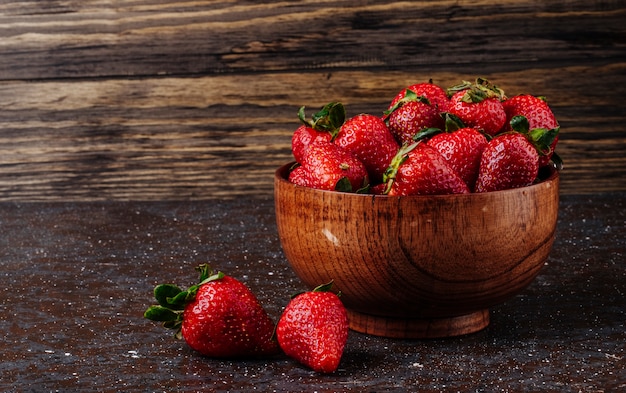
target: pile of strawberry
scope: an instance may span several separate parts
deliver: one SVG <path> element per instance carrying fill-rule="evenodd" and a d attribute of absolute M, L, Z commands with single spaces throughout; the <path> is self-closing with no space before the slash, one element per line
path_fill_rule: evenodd
<path fill-rule="evenodd" d="M 294 295 L 285 308 L 277 324 L 274 323 L 251 290 L 239 280 L 220 272 L 214 273 L 206 263 L 196 268 L 200 273 L 200 282 L 184 290 L 173 284 L 162 284 L 155 287 L 154 294 L 158 304 L 149 307 L 144 314 L 145 318 L 163 323 L 164 327 L 174 330 L 177 338 L 183 338 L 192 349 L 204 355 L 215 358 L 248 358 L 271 357 L 283 353 L 315 371 L 323 373 L 331 373 L 337 370 L 348 338 L 348 320 L 346 310 L 338 295 L 332 292 L 332 283 L 321 285 L 314 290 Z"/>
<path fill-rule="evenodd" d="M 445 89 L 431 82 L 418 83 L 407 87 L 395 96 L 381 116 L 362 114 L 346 119 L 345 107 L 339 102 L 330 102 L 307 121 L 303 106 L 298 114 L 302 124 L 294 133 L 292 139 L 292 152 L 296 161 L 289 174 L 289 181 L 302 186 L 334 191 L 395 195 L 426 195 L 486 192 L 528 186 L 537 181 L 540 168 L 553 164 L 560 169 L 561 161 L 554 151 L 558 141 L 559 125 L 551 109 L 543 98 L 525 94 L 507 98 L 502 89 L 479 77 L 474 83 L 467 82 Z"/>

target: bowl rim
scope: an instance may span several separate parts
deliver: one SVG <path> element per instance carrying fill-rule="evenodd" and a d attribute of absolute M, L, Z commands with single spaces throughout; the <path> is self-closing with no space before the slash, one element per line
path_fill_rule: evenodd
<path fill-rule="evenodd" d="M 551 184 L 559 180 L 559 170 L 552 165 L 545 166 L 539 169 L 539 174 L 548 171 L 545 175 L 540 176 L 540 180 L 528 186 L 480 193 L 472 192 L 464 194 L 443 194 L 421 195 L 411 195 L 395 196 L 375 194 L 361 194 L 338 191 L 325 190 L 302 186 L 289 181 L 286 176 L 288 169 L 298 162 L 292 161 L 282 165 L 275 170 L 274 176 L 275 182 L 280 182 L 300 190 L 310 190 L 318 193 L 336 195 L 348 195 L 353 197 L 368 198 L 395 199 L 403 199 L 407 198 L 414 199 L 437 198 L 465 198 L 470 197 L 502 194 L 511 193 L 517 193 L 524 190 L 531 190 L 538 187 L 542 187 L 547 184 Z"/>

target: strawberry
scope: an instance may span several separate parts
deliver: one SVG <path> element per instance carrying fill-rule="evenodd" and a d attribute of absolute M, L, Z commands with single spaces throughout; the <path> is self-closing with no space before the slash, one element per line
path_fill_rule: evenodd
<path fill-rule="evenodd" d="M 513 129 L 511 123 L 516 116 L 523 116 L 527 119 L 528 125 L 522 125 L 527 129 L 520 131 L 535 134 L 534 140 L 543 144 L 540 155 L 539 168 L 547 165 L 554 156 L 554 151 L 558 142 L 558 134 L 560 127 L 551 109 L 544 98 L 525 94 L 521 94 L 508 99 L 503 102 L 503 106 L 507 115 L 507 122 L 502 130 L 509 131 Z M 547 136 L 552 139 L 546 145 L 545 132 L 537 131 L 532 131 L 540 129 L 548 131 L 553 135 Z M 557 165 L 561 164 L 560 158 L 555 155 L 554 160 Z M 544 141 L 537 141 L 537 134 L 542 134 Z"/>
<path fill-rule="evenodd" d="M 370 114 L 360 114 L 349 119 L 342 125 L 334 139 L 334 143 L 344 149 L 355 155 L 365 166 L 368 172 L 371 183 L 381 183 L 384 172 L 397 152 L 399 147 L 395 139 L 382 119 Z"/>
<path fill-rule="evenodd" d="M 505 99 L 504 92 L 484 79 L 478 78 L 475 84 L 465 81 L 461 84 L 448 89 L 448 94 L 451 94 L 449 112 L 459 117 L 466 126 L 479 128 L 489 135 L 494 135 L 500 131 L 506 121 L 506 113 L 501 101 Z"/>
<path fill-rule="evenodd" d="M 326 105 L 313 115 L 311 120 L 306 120 L 305 109 L 304 105 L 299 109 L 298 116 L 302 124 L 294 133 L 292 137 L 292 152 L 296 161 L 301 163 L 306 149 L 310 144 L 319 141 L 323 141 L 327 142 L 331 141 L 333 134 L 343 123 L 345 119 L 345 108 L 341 103 L 331 102 Z"/>
<path fill-rule="evenodd" d="M 294 183 L 324 190 L 348 192 L 356 192 L 365 188 L 368 184 L 368 174 L 365 165 L 352 154 L 349 152 L 332 143 L 317 142 L 309 146 L 305 152 L 302 162 L 303 173 L 290 174 L 290 178 L 293 182 L 294 177 L 299 176 L 305 180 L 298 183 Z"/>
<path fill-rule="evenodd" d="M 296 162 L 301 163 L 304 157 L 304 153 L 310 144 L 321 141 L 330 142 L 332 135 L 325 131 L 319 131 L 305 125 L 301 125 L 294 133 L 292 137 L 292 152 Z"/>
<path fill-rule="evenodd" d="M 385 175 L 387 186 L 386 194 L 391 195 L 429 195 L 446 194 L 469 193 L 469 188 L 461 178 L 450 166 L 436 149 L 423 142 L 417 142 L 411 145 L 403 146 L 394 158 Z"/>
<path fill-rule="evenodd" d="M 414 84 L 407 87 L 398 93 L 391 102 L 388 109 L 389 110 L 400 100 L 406 97 L 407 90 L 414 92 L 418 96 L 424 97 L 441 113 L 448 112 L 450 104 L 446 91 L 438 85 L 434 84 L 432 81 Z"/>
<path fill-rule="evenodd" d="M 159 304 L 148 308 L 144 314 L 147 319 L 163 322 L 164 327 L 176 330 L 176 338 L 183 338 L 191 348 L 207 356 L 221 358 L 256 357 L 280 353 L 277 341 L 273 338 L 274 324 L 253 293 L 241 282 L 220 272 L 214 274 L 208 265 L 200 265 L 197 269 L 200 273 L 200 283 L 189 288 L 185 292 L 173 284 L 163 284 L 155 287 L 154 294 Z"/>
<path fill-rule="evenodd" d="M 283 352 L 288 356 L 317 372 L 326 373 L 331 373 L 337 370 L 347 341 L 349 327 L 346 309 L 337 295 L 331 292 L 332 282 L 322 285 L 311 291 L 299 294 L 292 298 L 284 310 L 278 322 L 276 329 L 276 337 Z"/>
<path fill-rule="evenodd" d="M 303 166 L 299 165 L 293 168 L 289 173 L 288 180 L 292 183 L 302 186 L 307 187 L 312 187 L 310 178 L 309 173 Z"/>
<path fill-rule="evenodd" d="M 450 166 L 461 178 L 467 185 L 470 190 L 473 190 L 478 174 L 479 166 L 482 153 L 488 142 L 487 139 L 478 129 L 469 127 L 464 127 L 448 132 L 440 133 L 432 137 L 426 144 L 433 147 L 440 153 Z"/>
<path fill-rule="evenodd" d="M 475 192 L 487 192 L 527 186 L 532 184 L 538 175 L 539 163 L 539 155 L 535 147 L 524 134 L 516 132 L 500 134 L 489 141 L 482 154 L 479 168 L 479 172 L 475 188 Z"/>
<path fill-rule="evenodd" d="M 418 96 L 414 91 L 407 89 L 404 97 L 396 102 L 389 110 L 384 113 L 389 129 L 399 143 L 402 144 L 412 143 L 414 136 L 425 129 L 432 128 L 443 128 L 444 121 L 436 106 L 432 105 L 428 99 L 423 96 Z"/>

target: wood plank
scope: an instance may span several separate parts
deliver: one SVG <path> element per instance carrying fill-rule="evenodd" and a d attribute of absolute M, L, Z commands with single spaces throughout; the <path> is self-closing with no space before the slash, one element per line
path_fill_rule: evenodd
<path fill-rule="evenodd" d="M 516 69 L 550 63 L 568 64 L 579 61 L 608 61 L 615 58 L 624 59 L 626 38 L 623 21 L 626 17 L 626 9 L 621 1 L 570 1 L 554 2 L 509 0 L 496 3 L 488 1 L 452 0 L 424 2 L 346 1 L 294 1 L 263 3 L 247 2 L 173 2 L 153 1 L 119 1 L 113 6 L 107 1 L 30 2 L 16 1 L 3 2 L 0 6 L 0 79 L 20 79 L 199 74 L 234 72 L 260 72 L 284 70 L 375 68 L 381 69 L 432 66 L 449 69 L 462 66 L 471 72 Z"/>
<path fill-rule="evenodd" d="M 350 116 L 361 112 L 380 113 L 394 94 L 410 83 L 432 79 L 445 87 L 481 75 L 501 85 L 509 94 L 528 93 L 547 96 L 563 128 L 559 150 L 566 163 L 562 184 L 564 194 L 626 189 L 625 141 L 623 99 L 626 93 L 626 29 L 623 23 L 626 9 L 621 1 L 500 1 L 445 0 L 425 2 L 348 1 L 220 2 L 145 0 L 126 1 L 77 0 L 60 2 L 8 1 L 0 3 L 0 200 L 206 199 L 249 195 L 270 196 L 273 169 L 290 160 L 289 137 L 298 124 L 295 114 L 301 104 L 313 111 L 332 99 L 345 102 Z"/>
<path fill-rule="evenodd" d="M 310 113 L 332 99 L 345 102 L 350 116 L 362 112 L 381 113 L 391 98 L 406 85 L 431 78 L 445 86 L 474 76 L 448 72 L 423 73 L 394 71 L 384 73 L 359 70 L 351 71 L 292 73 L 265 73 L 261 79 L 258 75 L 212 75 L 191 78 L 161 77 L 138 79 L 73 80 L 30 82 L 3 82 L 0 89 L 0 200 L 204 199 L 256 195 L 267 197 L 271 195 L 273 170 L 290 160 L 290 135 L 298 125 L 296 114 L 299 105 L 307 105 Z M 573 67 L 494 73 L 486 76 L 512 94 L 526 92 L 548 97 L 563 128 L 559 151 L 565 162 L 562 187 L 563 193 L 584 193 L 625 189 L 626 169 L 624 154 L 626 138 L 622 125 L 626 120 L 617 91 L 611 85 L 626 83 L 625 63 L 607 66 Z M 585 78 L 579 75 L 603 75 L 599 79 Z M 316 86 L 309 90 L 300 86 Z"/>

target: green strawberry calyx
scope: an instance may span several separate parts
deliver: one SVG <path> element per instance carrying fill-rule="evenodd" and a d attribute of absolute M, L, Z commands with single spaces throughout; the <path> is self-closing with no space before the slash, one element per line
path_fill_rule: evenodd
<path fill-rule="evenodd" d="M 312 115 L 310 120 L 307 120 L 305 110 L 305 106 L 300 107 L 298 114 L 300 121 L 305 125 L 317 131 L 328 132 L 332 135 L 333 140 L 346 119 L 346 113 L 345 106 L 340 102 L 330 102 L 322 107 L 320 110 Z"/>
<path fill-rule="evenodd" d="M 503 101 L 506 97 L 504 91 L 484 78 L 477 78 L 475 84 L 464 80 L 461 84 L 453 86 L 447 89 L 448 96 L 451 96 L 460 91 L 465 91 L 465 93 L 461 99 L 462 102 L 469 103 L 479 103 L 487 99 L 496 98 Z"/>
<path fill-rule="evenodd" d="M 332 280 L 327 283 L 323 284 L 322 284 L 316 287 L 310 291 L 308 292 L 331 292 L 332 288 L 334 284 L 334 280 Z M 299 291 L 290 296 L 292 300 L 293 299 L 302 294 L 307 293 L 307 291 Z M 340 297 L 342 292 L 338 292 L 336 295 Z"/>
<path fill-rule="evenodd" d="M 330 292 L 332 289 L 334 283 L 334 279 L 329 282 L 324 284 L 322 284 L 316 287 L 311 291 L 313 292 Z"/>
<path fill-rule="evenodd" d="M 144 313 L 144 317 L 153 321 L 162 322 L 164 327 L 175 331 L 175 336 L 180 339 L 182 336 L 180 331 L 182 324 L 185 306 L 195 299 L 198 289 L 206 283 L 219 280 L 226 276 L 221 272 L 214 273 L 209 264 L 203 264 L 195 268 L 200 274 L 199 283 L 184 290 L 173 284 L 163 284 L 157 285 L 154 289 L 154 296 L 159 304 L 150 306 Z"/>
<path fill-rule="evenodd" d="M 383 118 L 387 121 L 388 116 L 395 111 L 407 103 L 414 102 L 421 102 L 431 106 L 431 101 L 423 95 L 419 95 L 410 89 L 406 89 L 405 93 L 403 98 L 397 101 L 392 107 L 387 110 L 383 112 Z"/>
<path fill-rule="evenodd" d="M 405 144 L 400 148 L 396 154 L 392 159 L 390 164 L 383 175 L 383 181 L 386 185 L 385 189 L 383 192 L 385 195 L 389 193 L 396 178 L 398 170 L 402 165 L 409 157 L 409 153 L 417 147 L 421 141 L 419 141 L 409 144 Z"/>
<path fill-rule="evenodd" d="M 417 133 L 413 136 L 413 140 L 416 141 L 427 140 L 438 134 L 446 132 L 447 133 L 452 133 L 456 131 L 465 127 L 463 121 L 457 116 L 451 113 L 445 113 L 442 114 L 445 124 L 444 130 L 437 128 L 433 127 L 424 129 Z"/>
<path fill-rule="evenodd" d="M 560 130 L 560 126 L 551 129 L 543 128 L 538 128 L 530 129 L 530 125 L 527 118 L 521 115 L 517 115 L 510 120 L 510 124 L 513 131 L 524 134 L 537 150 L 540 156 L 546 156 L 551 155 L 551 159 L 557 169 L 561 170 L 563 165 L 563 161 L 555 152 L 552 145 L 557 137 Z"/>

